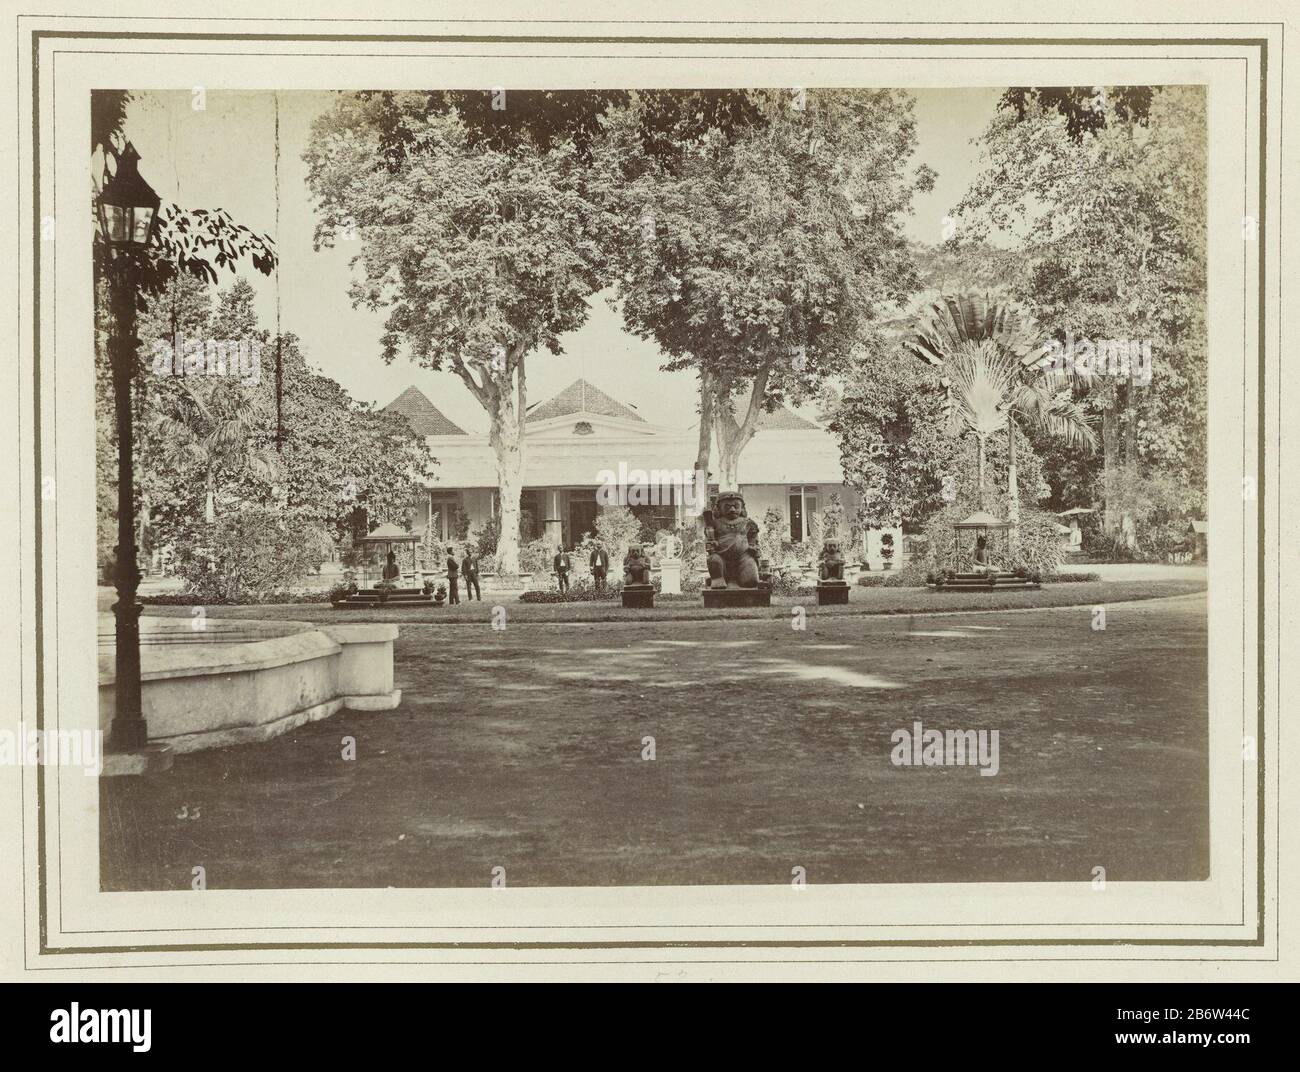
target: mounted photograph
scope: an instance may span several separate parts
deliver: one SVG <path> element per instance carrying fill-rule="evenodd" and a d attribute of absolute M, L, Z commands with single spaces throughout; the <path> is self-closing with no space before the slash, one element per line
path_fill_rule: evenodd
<path fill-rule="evenodd" d="M 94 89 L 90 103 L 98 693 L 100 892 L 1075 883 L 1084 899 L 1108 883 L 1203 883 L 1211 878 L 1209 609 L 1209 505 L 1206 85 L 1166 83 L 898 88 L 787 86 L 395 89 Z"/>

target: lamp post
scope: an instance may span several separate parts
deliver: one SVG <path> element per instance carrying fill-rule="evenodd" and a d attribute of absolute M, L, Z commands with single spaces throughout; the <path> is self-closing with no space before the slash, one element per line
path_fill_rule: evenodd
<path fill-rule="evenodd" d="M 99 200 L 99 227 L 108 255 L 106 263 L 113 330 L 109 342 L 118 447 L 118 538 L 116 550 L 115 657 L 115 713 L 110 732 L 109 747 L 117 752 L 143 748 L 147 742 L 147 727 L 141 703 L 139 623 L 142 607 L 137 598 L 139 579 L 135 527 L 133 456 L 134 440 L 131 390 L 137 366 L 136 307 L 141 268 L 156 227 L 160 198 L 138 172 L 139 155 L 129 142 L 117 159 L 116 172 L 106 179 Z"/>

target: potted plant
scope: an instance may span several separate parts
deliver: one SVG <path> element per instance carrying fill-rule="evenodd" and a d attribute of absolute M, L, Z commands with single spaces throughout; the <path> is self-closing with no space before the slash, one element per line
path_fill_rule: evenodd
<path fill-rule="evenodd" d="M 880 553 L 882 560 L 882 570 L 890 570 L 892 567 L 892 558 L 895 552 L 894 543 L 894 538 L 892 533 L 887 532 L 881 535 Z"/>

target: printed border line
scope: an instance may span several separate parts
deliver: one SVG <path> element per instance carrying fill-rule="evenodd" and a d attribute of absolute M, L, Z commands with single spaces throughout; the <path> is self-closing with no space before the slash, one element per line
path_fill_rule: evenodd
<path fill-rule="evenodd" d="M 529 35 L 449 35 L 243 34 L 32 30 L 32 37 L 34 318 L 35 474 L 39 485 L 41 469 L 40 408 L 40 261 L 39 50 L 42 39 L 103 39 L 296 41 L 484 43 L 736 44 L 833 46 L 838 45 L 1099 45 L 1142 46 L 1199 44 L 1257 48 L 1260 61 L 1259 231 L 1266 229 L 1267 161 L 1267 38 L 868 38 L 568 37 Z M 894 940 L 862 942 L 683 942 L 649 943 L 656 948 L 707 947 L 943 946 L 1028 945 L 1192 945 L 1260 946 L 1264 945 L 1266 899 L 1263 881 L 1265 848 L 1264 671 L 1264 567 L 1263 540 L 1266 434 L 1260 419 L 1257 496 L 1260 534 L 1257 577 L 1259 758 L 1257 762 L 1258 920 L 1256 939 L 1213 940 L 1175 939 L 974 940 L 955 942 L 936 940 Z M 48 946 L 44 823 L 37 828 L 41 954 L 323 948 L 608 948 L 642 947 L 640 943 L 449 943 L 377 944 L 357 943 L 145 946 L 52 948 Z M 44 728 L 44 670 L 42 508 L 36 497 L 36 647 L 37 727 Z M 1259 410 L 1262 419 L 1265 405 L 1265 237 L 1259 237 Z M 38 813 L 44 809 L 44 770 L 37 770 Z M 1281 25 L 1224 23 L 1216 25 Z"/>

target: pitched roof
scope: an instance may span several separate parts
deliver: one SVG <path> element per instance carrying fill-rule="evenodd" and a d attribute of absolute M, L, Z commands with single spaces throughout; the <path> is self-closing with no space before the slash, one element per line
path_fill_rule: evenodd
<path fill-rule="evenodd" d="M 756 430 L 798 430 L 817 429 L 817 425 L 797 414 L 783 405 L 778 405 L 772 412 L 760 411 L 756 424 Z"/>
<path fill-rule="evenodd" d="M 408 386 L 400 395 L 386 406 L 385 410 L 395 412 L 405 416 L 418 434 L 427 436 L 450 435 L 466 435 L 467 433 L 451 421 L 415 386 Z"/>
<path fill-rule="evenodd" d="M 363 540 L 372 541 L 409 541 L 415 539 L 415 534 L 403 529 L 394 523 L 384 523 L 368 534 Z"/>
<path fill-rule="evenodd" d="M 1010 527 L 1008 522 L 1003 521 L 987 512 L 978 511 L 962 521 L 954 523 L 953 528 L 1005 528 Z"/>
<path fill-rule="evenodd" d="M 612 417 L 644 423 L 643 419 L 630 406 L 620 403 L 581 378 L 546 402 L 529 407 L 527 418 L 528 423 L 569 415 L 584 414 Z"/>

